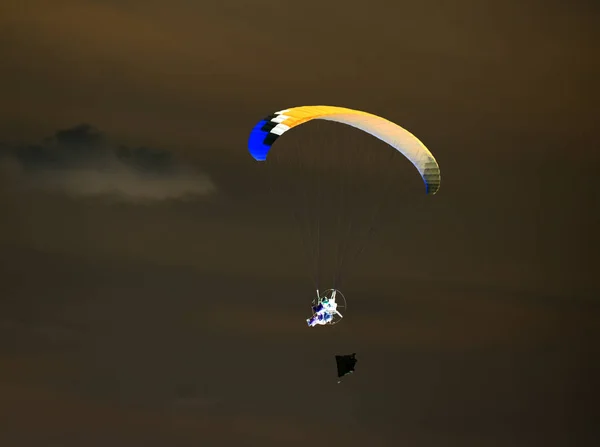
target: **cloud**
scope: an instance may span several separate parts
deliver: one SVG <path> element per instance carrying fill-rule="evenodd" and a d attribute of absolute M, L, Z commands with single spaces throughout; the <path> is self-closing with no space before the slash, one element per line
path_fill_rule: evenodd
<path fill-rule="evenodd" d="M 108 140 L 104 134 L 88 124 L 82 124 L 71 128 L 57 131 L 53 137 L 47 138 L 38 144 L 15 147 L 0 147 L 0 178 L 6 183 L 21 190 L 65 194 L 75 197 L 109 197 L 129 202 L 189 199 L 214 193 L 216 188 L 209 176 L 195 169 L 192 165 L 176 160 L 170 152 L 143 147 L 133 148 L 116 145 Z"/>

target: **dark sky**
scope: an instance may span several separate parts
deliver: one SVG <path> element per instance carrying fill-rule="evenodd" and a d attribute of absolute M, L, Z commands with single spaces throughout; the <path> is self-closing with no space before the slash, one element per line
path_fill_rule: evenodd
<path fill-rule="evenodd" d="M 8 0 L 0 6 L 0 430 L 2 446 L 294 446 L 299 445 L 436 446 L 593 446 L 598 437 L 600 307 L 598 283 L 598 150 L 599 8 L 591 1 L 373 1 L 171 0 Z M 333 328 L 307 329 L 304 321 L 314 290 L 306 278 L 297 231 L 267 194 L 262 171 L 245 147 L 250 129 L 263 116 L 294 105 L 338 104 L 375 113 L 403 125 L 425 142 L 440 163 L 443 181 L 438 195 L 429 198 L 410 164 L 399 162 L 394 202 L 344 290 L 349 303 L 347 319 Z M 341 385 L 335 385 L 334 353 L 358 352 L 357 373 Z"/>

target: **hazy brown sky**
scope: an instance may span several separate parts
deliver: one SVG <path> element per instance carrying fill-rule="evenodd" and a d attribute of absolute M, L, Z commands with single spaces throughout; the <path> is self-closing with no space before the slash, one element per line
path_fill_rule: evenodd
<path fill-rule="evenodd" d="M 597 284 L 598 191 L 594 180 L 600 162 L 597 138 L 599 9 L 593 2 L 503 1 L 305 1 L 293 4 L 269 1 L 8 0 L 0 5 L 0 416 L 0 444 L 9 446 L 332 445 L 588 446 L 599 433 L 592 416 L 598 395 L 599 288 Z M 247 153 L 247 135 L 255 122 L 275 110 L 307 104 L 331 104 L 366 110 L 389 118 L 415 133 L 436 155 L 442 170 L 442 186 L 437 196 L 428 198 L 409 164 L 398 164 L 399 193 L 347 288 L 349 318 L 329 332 L 303 326 L 312 290 L 303 273 L 298 237 L 265 195 L 263 173 Z M 334 386 L 333 354 L 346 351 L 359 353 L 358 373 L 342 386 Z"/>

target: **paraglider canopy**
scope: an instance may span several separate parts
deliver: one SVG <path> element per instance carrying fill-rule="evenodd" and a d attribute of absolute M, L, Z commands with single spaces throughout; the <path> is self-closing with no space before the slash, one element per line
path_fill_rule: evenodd
<path fill-rule="evenodd" d="M 354 369 L 357 362 L 356 354 L 354 353 L 350 355 L 335 355 L 337 365 L 338 379 L 346 375 L 354 372 Z"/>
<path fill-rule="evenodd" d="M 426 192 L 433 195 L 439 190 L 441 179 L 439 166 L 433 155 L 423 143 L 410 132 L 396 124 L 381 117 L 365 112 L 342 107 L 322 106 L 301 106 L 282 110 L 264 118 L 257 123 L 251 132 L 248 142 L 248 148 L 253 158 L 258 161 L 265 161 L 272 146 L 278 138 L 290 129 L 312 120 L 323 120 L 336 122 L 348 125 L 366 132 L 385 142 L 403 154 L 417 169 L 421 175 L 426 185 Z"/>

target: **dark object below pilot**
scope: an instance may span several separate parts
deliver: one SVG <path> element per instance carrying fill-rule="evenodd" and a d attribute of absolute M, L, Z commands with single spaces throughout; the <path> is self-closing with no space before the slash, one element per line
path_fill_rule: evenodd
<path fill-rule="evenodd" d="M 357 362 L 356 354 L 354 353 L 350 355 L 335 355 L 337 365 L 338 379 L 354 372 L 354 369 Z M 339 384 L 341 380 L 338 380 Z"/>

